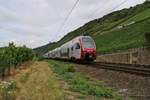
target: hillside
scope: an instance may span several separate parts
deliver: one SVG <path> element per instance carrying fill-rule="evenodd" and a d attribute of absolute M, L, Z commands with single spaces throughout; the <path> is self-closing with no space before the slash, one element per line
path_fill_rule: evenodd
<path fill-rule="evenodd" d="M 93 20 L 87 23 L 81 27 L 69 33 L 65 36 L 59 41 L 54 43 L 50 43 L 44 46 L 33 49 L 39 54 L 42 54 L 59 46 L 79 35 L 81 35 L 84 33 L 89 33 L 88 35 L 92 36 L 94 39 L 96 43 L 97 47 L 97 52 L 99 53 L 103 53 L 118 50 L 133 48 L 145 46 L 145 40 L 144 33 L 150 31 L 150 1 L 149 3 L 148 1 L 144 3 L 136 6 L 135 7 L 131 7 L 128 9 L 123 9 L 119 11 L 116 11 L 105 16 L 101 18 Z"/>

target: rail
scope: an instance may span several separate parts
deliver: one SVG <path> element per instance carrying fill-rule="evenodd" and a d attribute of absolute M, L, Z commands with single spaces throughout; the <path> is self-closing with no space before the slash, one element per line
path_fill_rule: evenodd
<path fill-rule="evenodd" d="M 148 77 L 150 77 L 150 65 L 139 65 L 127 64 L 123 64 L 109 63 L 95 62 L 93 66 L 97 67 L 98 68 L 108 69 L 111 70 L 120 71 L 128 73 L 140 75 Z"/>

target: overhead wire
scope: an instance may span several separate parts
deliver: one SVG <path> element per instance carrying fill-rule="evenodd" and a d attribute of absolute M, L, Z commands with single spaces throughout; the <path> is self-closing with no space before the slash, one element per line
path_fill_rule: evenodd
<path fill-rule="evenodd" d="M 130 0 L 124 0 L 124 1 L 117 5 L 108 12 L 112 12 L 119 7 L 129 1 Z"/>
<path fill-rule="evenodd" d="M 119 7 L 124 4 L 128 1 L 130 0 L 125 0 L 123 1 L 114 7 L 110 10 L 109 9 L 109 13 L 112 12 Z M 93 11 L 90 15 L 90 17 L 94 17 L 93 16 L 97 11 L 100 7 L 99 7 Z M 102 13 L 104 11 L 99 12 Z M 84 29 L 84 31 L 85 31 L 85 30 Z"/>
<path fill-rule="evenodd" d="M 93 17 L 94 14 L 98 12 L 97 11 L 102 7 L 100 6 L 94 10 L 89 16 L 90 18 Z M 109 0 L 106 2 L 111 1 Z"/>
<path fill-rule="evenodd" d="M 124 0 L 124 1 L 117 5 L 113 8 L 110 10 L 109 9 L 109 13 L 113 11 L 128 1 L 129 0 Z M 93 17 L 93 15 L 102 7 L 99 7 L 93 11 L 89 16 L 89 17 Z M 102 13 L 102 12 L 103 11 L 99 12 Z M 107 0 L 107 2 L 108 2 L 108 1 Z"/>
<path fill-rule="evenodd" d="M 54 37 L 57 37 L 61 32 L 61 31 L 65 25 L 69 18 L 72 13 L 76 7 L 80 0 L 76 0 L 76 1 L 71 9 L 65 18 L 62 24 L 58 30 L 57 35 Z M 117 5 L 109 11 L 109 13 L 113 11 L 128 1 L 130 0 L 124 0 L 124 1 Z M 93 15 L 94 14 L 96 10 L 94 10 L 94 12 L 90 15 Z M 99 9 L 99 8 L 98 7 L 98 9 Z"/>
<path fill-rule="evenodd" d="M 58 34 L 59 34 L 65 25 L 69 18 L 72 13 L 76 7 L 78 3 L 80 0 L 76 0 L 75 4 L 73 6 L 67 15 L 62 24 L 58 30 Z"/>

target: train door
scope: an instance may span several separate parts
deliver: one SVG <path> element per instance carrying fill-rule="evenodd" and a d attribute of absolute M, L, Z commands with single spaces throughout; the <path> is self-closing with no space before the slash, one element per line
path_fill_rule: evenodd
<path fill-rule="evenodd" d="M 76 59 L 80 59 L 81 52 L 81 48 L 79 43 L 76 43 L 74 47 L 74 55 Z"/>
<path fill-rule="evenodd" d="M 70 52 L 69 48 L 67 48 L 67 56 L 69 59 L 69 52 Z"/>

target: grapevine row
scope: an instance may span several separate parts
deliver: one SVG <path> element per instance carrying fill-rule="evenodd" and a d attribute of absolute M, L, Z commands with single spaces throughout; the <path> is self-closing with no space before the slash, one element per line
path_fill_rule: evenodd
<path fill-rule="evenodd" d="M 28 48 L 25 46 L 16 47 L 14 44 L 15 43 L 9 43 L 9 46 L 7 47 L 3 47 L 5 48 L 0 49 L 0 74 L 3 79 L 5 77 L 6 69 L 8 74 L 10 73 L 10 71 L 11 67 L 18 68 L 16 67 L 26 61 L 32 60 L 34 55 L 33 54 L 32 50 Z"/>

